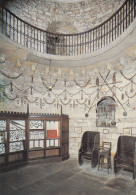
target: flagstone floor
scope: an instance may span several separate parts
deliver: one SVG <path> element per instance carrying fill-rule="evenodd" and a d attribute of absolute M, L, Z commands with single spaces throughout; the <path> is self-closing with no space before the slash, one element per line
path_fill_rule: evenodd
<path fill-rule="evenodd" d="M 117 175 L 115 176 L 112 169 L 109 174 L 108 174 L 106 169 L 100 169 L 98 172 L 97 167 L 92 169 L 89 161 L 84 162 L 83 166 L 79 166 L 77 159 L 72 158 L 66 161 L 54 163 L 49 163 L 29 166 L 21 168 L 0 174 L 0 195 L 136 195 L 136 182 L 132 179 L 132 174 L 126 171 L 122 171 Z"/>

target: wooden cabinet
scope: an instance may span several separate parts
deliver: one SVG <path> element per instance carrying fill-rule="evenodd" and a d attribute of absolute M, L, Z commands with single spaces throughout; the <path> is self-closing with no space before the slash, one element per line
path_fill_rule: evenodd
<path fill-rule="evenodd" d="M 68 119 L 63 117 L 62 124 L 62 145 L 61 154 L 63 159 L 67 159 L 69 156 L 69 121 L 67 120 Z"/>
<path fill-rule="evenodd" d="M 23 164 L 24 165 L 29 163 L 33 163 L 38 162 L 38 160 L 45 162 L 48 161 L 58 161 L 65 160 L 69 158 L 69 119 L 67 115 L 43 114 L 16 113 L 2 112 L 0 114 L 0 171 L 9 169 L 11 167 Z"/>

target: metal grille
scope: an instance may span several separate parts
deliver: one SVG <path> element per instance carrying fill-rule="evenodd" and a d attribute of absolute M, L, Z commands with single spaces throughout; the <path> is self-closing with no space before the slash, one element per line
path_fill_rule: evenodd
<path fill-rule="evenodd" d="M 9 136 L 10 140 L 9 148 L 10 152 L 14 152 L 24 150 L 24 146 L 25 134 L 25 120 L 10 120 L 10 132 Z"/>
<path fill-rule="evenodd" d="M 41 120 L 30 120 L 29 128 L 32 129 L 43 129 L 43 121 Z"/>
<path fill-rule="evenodd" d="M 0 154 L 4 154 L 6 152 L 5 149 L 6 149 L 7 135 L 6 120 L 0 120 Z"/>
<path fill-rule="evenodd" d="M 101 127 L 102 126 L 107 127 L 114 126 L 116 125 L 115 120 L 115 110 L 116 112 L 115 102 L 113 98 L 109 97 L 106 97 L 100 101 L 97 105 L 97 116 L 96 125 Z"/>
<path fill-rule="evenodd" d="M 69 56 L 75 55 L 86 54 L 104 47 L 113 41 L 123 33 L 133 21 L 136 16 L 136 0 L 126 0 L 119 10 L 107 20 L 101 24 L 96 27 L 92 29 L 82 33 L 72 34 L 57 34 L 48 32 L 31 25 L 22 20 L 5 8 L 3 6 L 0 10 L 1 14 L 0 19 L 0 27 L 1 25 L 0 31 L 5 35 L 14 41 L 33 50 L 35 50 L 39 52 L 52 54 L 57 55 Z"/>
<path fill-rule="evenodd" d="M 30 139 L 29 143 L 29 147 L 30 149 L 37 148 L 44 148 L 44 136 L 45 138 L 43 124 L 43 120 L 30 120 L 29 125 L 29 139 Z"/>

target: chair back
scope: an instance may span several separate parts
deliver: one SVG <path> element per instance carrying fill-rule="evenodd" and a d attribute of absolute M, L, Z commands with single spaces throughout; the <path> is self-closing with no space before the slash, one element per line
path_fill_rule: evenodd
<path fill-rule="evenodd" d="M 99 147 L 99 141 L 100 135 L 99 137 L 99 132 L 95 132 L 88 131 L 84 132 L 84 133 L 82 137 L 82 144 L 81 144 L 83 152 L 84 151 L 93 151 L 91 150 L 95 147 Z"/>
<path fill-rule="evenodd" d="M 118 156 L 123 155 L 124 158 L 126 158 L 130 156 L 133 157 L 134 155 L 134 153 L 136 149 L 136 144 L 135 146 L 136 141 L 136 137 L 128 136 L 121 136 L 118 138 L 117 151 Z"/>
<path fill-rule="evenodd" d="M 104 142 L 103 140 L 102 145 L 102 149 L 104 150 L 105 149 L 111 151 L 111 142 Z"/>

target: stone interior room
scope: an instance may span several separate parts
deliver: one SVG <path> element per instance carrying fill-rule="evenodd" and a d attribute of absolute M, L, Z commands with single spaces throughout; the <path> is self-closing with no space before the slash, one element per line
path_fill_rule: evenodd
<path fill-rule="evenodd" d="M 136 184 L 135 180 L 136 176 L 136 0 L 4 0 L 0 0 L 0 195 L 16 194 L 61 195 L 97 195 L 101 194 L 108 195 L 119 195 L 136 194 Z"/>

